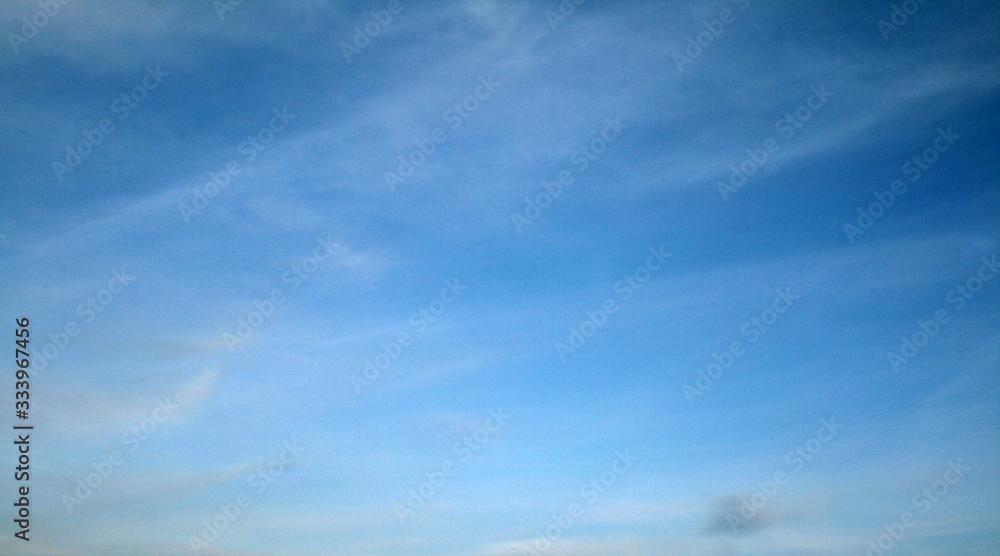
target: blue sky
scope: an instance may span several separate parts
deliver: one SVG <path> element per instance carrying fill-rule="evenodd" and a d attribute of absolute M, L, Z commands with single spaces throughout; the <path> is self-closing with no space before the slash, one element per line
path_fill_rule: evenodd
<path fill-rule="evenodd" d="M 885 554 L 986 555 L 1000 551 L 1000 365 L 997 178 L 998 6 L 989 2 L 734 2 L 329 2 L 317 0 L 223 3 L 112 0 L 62 3 L 50 18 L 37 1 L 13 0 L 0 7 L 1 311 L 12 342 L 15 317 L 30 316 L 32 339 L 32 541 L 24 543 L 8 520 L 0 538 L 2 554 L 219 555 L 856 555 L 882 542 Z M 16 483 L 7 478 L 0 490 L 11 501 Z M 6 449 L 0 464 L 13 469 L 15 451 Z"/>

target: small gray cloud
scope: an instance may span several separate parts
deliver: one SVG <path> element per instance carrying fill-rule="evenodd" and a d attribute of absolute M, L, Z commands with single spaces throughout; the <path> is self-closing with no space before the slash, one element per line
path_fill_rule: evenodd
<path fill-rule="evenodd" d="M 760 507 L 755 506 L 748 495 L 735 493 L 715 500 L 710 518 L 705 528 L 706 533 L 713 536 L 727 535 L 732 536 L 746 536 L 777 524 L 783 519 L 778 511 L 766 504 Z"/>

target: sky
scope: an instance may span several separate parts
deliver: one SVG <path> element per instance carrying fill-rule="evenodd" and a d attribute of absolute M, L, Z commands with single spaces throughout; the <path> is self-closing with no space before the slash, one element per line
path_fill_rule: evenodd
<path fill-rule="evenodd" d="M 14 366 L 0 387 L 5 425 L 31 424 L 30 481 L 13 480 L 18 456 L 10 428 L 2 452 L 0 553 L 42 555 L 248 555 L 635 556 L 990 555 L 1000 553 L 1000 264 L 998 201 L 999 6 L 987 1 L 491 1 L 6 0 L 0 8 L 0 312 L 9 348 L 22 317 L 30 319 L 30 418 L 16 419 Z M 14 520 L 16 488 L 30 485 L 30 541 Z"/>

